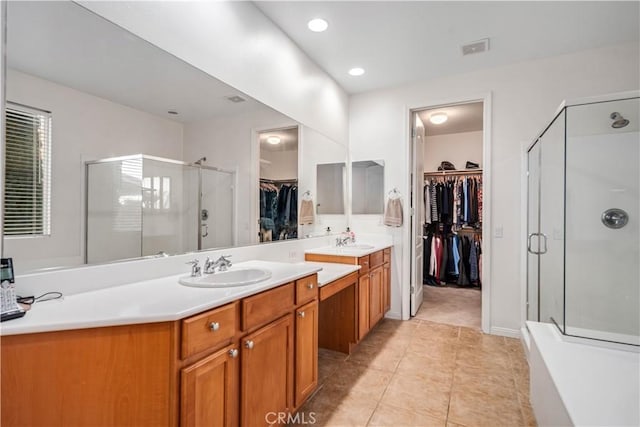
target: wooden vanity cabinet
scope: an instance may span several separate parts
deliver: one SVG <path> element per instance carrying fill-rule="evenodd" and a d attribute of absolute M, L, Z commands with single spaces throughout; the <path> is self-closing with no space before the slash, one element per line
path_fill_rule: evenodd
<path fill-rule="evenodd" d="M 318 297 L 316 274 L 178 321 L 72 330 L 7 336 L 0 338 L 1 364 L 1 425 L 92 426 L 134 425 L 139 426 L 267 426 L 266 413 L 294 411 L 317 387 Z"/>
<path fill-rule="evenodd" d="M 369 331 L 370 327 L 369 317 L 370 305 L 370 277 L 369 272 L 360 276 L 358 280 L 358 341 L 363 339 Z"/>
<path fill-rule="evenodd" d="M 383 317 L 385 312 L 384 307 L 383 265 L 379 265 L 370 271 L 369 278 L 370 276 L 369 285 L 369 324 L 371 328 Z"/>

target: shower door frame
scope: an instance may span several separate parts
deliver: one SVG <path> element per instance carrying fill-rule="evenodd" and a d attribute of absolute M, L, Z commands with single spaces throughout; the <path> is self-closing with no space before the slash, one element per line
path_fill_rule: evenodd
<path fill-rule="evenodd" d="M 197 250 L 202 250 L 202 222 L 201 218 L 202 196 L 202 174 L 201 170 L 204 169 L 230 174 L 234 183 L 232 204 L 231 206 L 232 212 L 231 216 L 233 220 L 232 222 L 234 246 L 237 244 L 237 231 L 235 222 L 237 177 L 236 171 L 211 166 L 203 165 L 150 155 L 140 154 L 120 156 L 94 160 L 84 161 L 84 213 L 83 217 L 84 227 L 84 234 L 83 238 L 84 244 L 83 252 L 84 264 L 88 266 L 88 221 L 89 199 L 88 195 L 89 189 L 89 165 L 96 164 L 119 162 L 129 160 L 141 160 L 143 173 L 144 173 L 144 160 L 149 160 L 190 167 L 198 168 L 198 200 L 197 213 L 198 229 Z M 141 230 L 143 226 L 143 215 L 141 210 Z M 140 258 L 144 258 L 141 245 Z"/>

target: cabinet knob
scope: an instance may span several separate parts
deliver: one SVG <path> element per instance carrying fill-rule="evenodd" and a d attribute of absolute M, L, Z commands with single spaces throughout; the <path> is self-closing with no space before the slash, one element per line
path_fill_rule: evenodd
<path fill-rule="evenodd" d="M 211 322 L 209 326 L 209 327 L 211 331 L 215 331 L 219 330 L 220 326 L 219 322 Z"/>
<path fill-rule="evenodd" d="M 300 318 L 304 318 L 305 317 L 305 313 L 304 311 L 300 311 L 299 313 L 298 311 L 298 315 Z"/>
<path fill-rule="evenodd" d="M 308 285 L 307 283 L 307 288 L 309 289 L 313 289 L 314 285 L 313 283 L 309 283 Z"/>
<path fill-rule="evenodd" d="M 249 340 L 245 342 L 245 347 L 248 349 L 253 349 L 254 345 L 254 342 L 251 340 Z"/>
<path fill-rule="evenodd" d="M 230 349 L 228 353 L 231 358 L 235 358 L 237 357 L 239 353 L 237 349 Z"/>
<path fill-rule="evenodd" d="M 368 265 L 369 263 L 367 261 L 363 261 L 362 265 L 363 264 L 364 265 Z"/>

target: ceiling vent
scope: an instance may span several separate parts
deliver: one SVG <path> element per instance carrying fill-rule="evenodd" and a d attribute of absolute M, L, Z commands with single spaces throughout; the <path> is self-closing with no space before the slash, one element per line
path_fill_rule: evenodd
<path fill-rule="evenodd" d="M 244 102 L 247 100 L 241 97 L 242 96 L 234 95 L 236 96 L 232 96 L 226 97 L 226 99 L 234 103 L 239 103 Z"/>
<path fill-rule="evenodd" d="M 462 46 L 462 52 L 463 56 L 479 53 L 485 52 L 489 50 L 489 39 L 487 38 L 477 41 L 471 42 Z"/>

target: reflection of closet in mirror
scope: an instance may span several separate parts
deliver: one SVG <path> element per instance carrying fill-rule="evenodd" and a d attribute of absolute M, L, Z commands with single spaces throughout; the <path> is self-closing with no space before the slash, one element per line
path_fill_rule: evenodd
<path fill-rule="evenodd" d="M 352 162 L 352 214 L 382 214 L 384 201 L 384 161 L 380 160 L 374 161 L 362 161 Z"/>
<path fill-rule="evenodd" d="M 346 182 L 346 163 L 332 163 L 328 164 L 317 164 L 317 191 L 318 193 L 317 208 L 317 214 L 344 214 L 344 194 L 345 196 L 344 186 Z"/>
<path fill-rule="evenodd" d="M 135 155 L 86 163 L 86 262 L 90 263 L 152 255 L 181 253 L 212 247 L 227 247 L 233 245 L 233 209 L 235 173 L 200 165 L 143 155 Z"/>
<path fill-rule="evenodd" d="M 298 126 L 268 130 L 258 132 L 260 168 L 259 203 L 260 210 L 258 222 L 260 226 L 259 235 L 259 242 L 293 239 L 298 237 L 298 143 L 299 135 Z"/>

